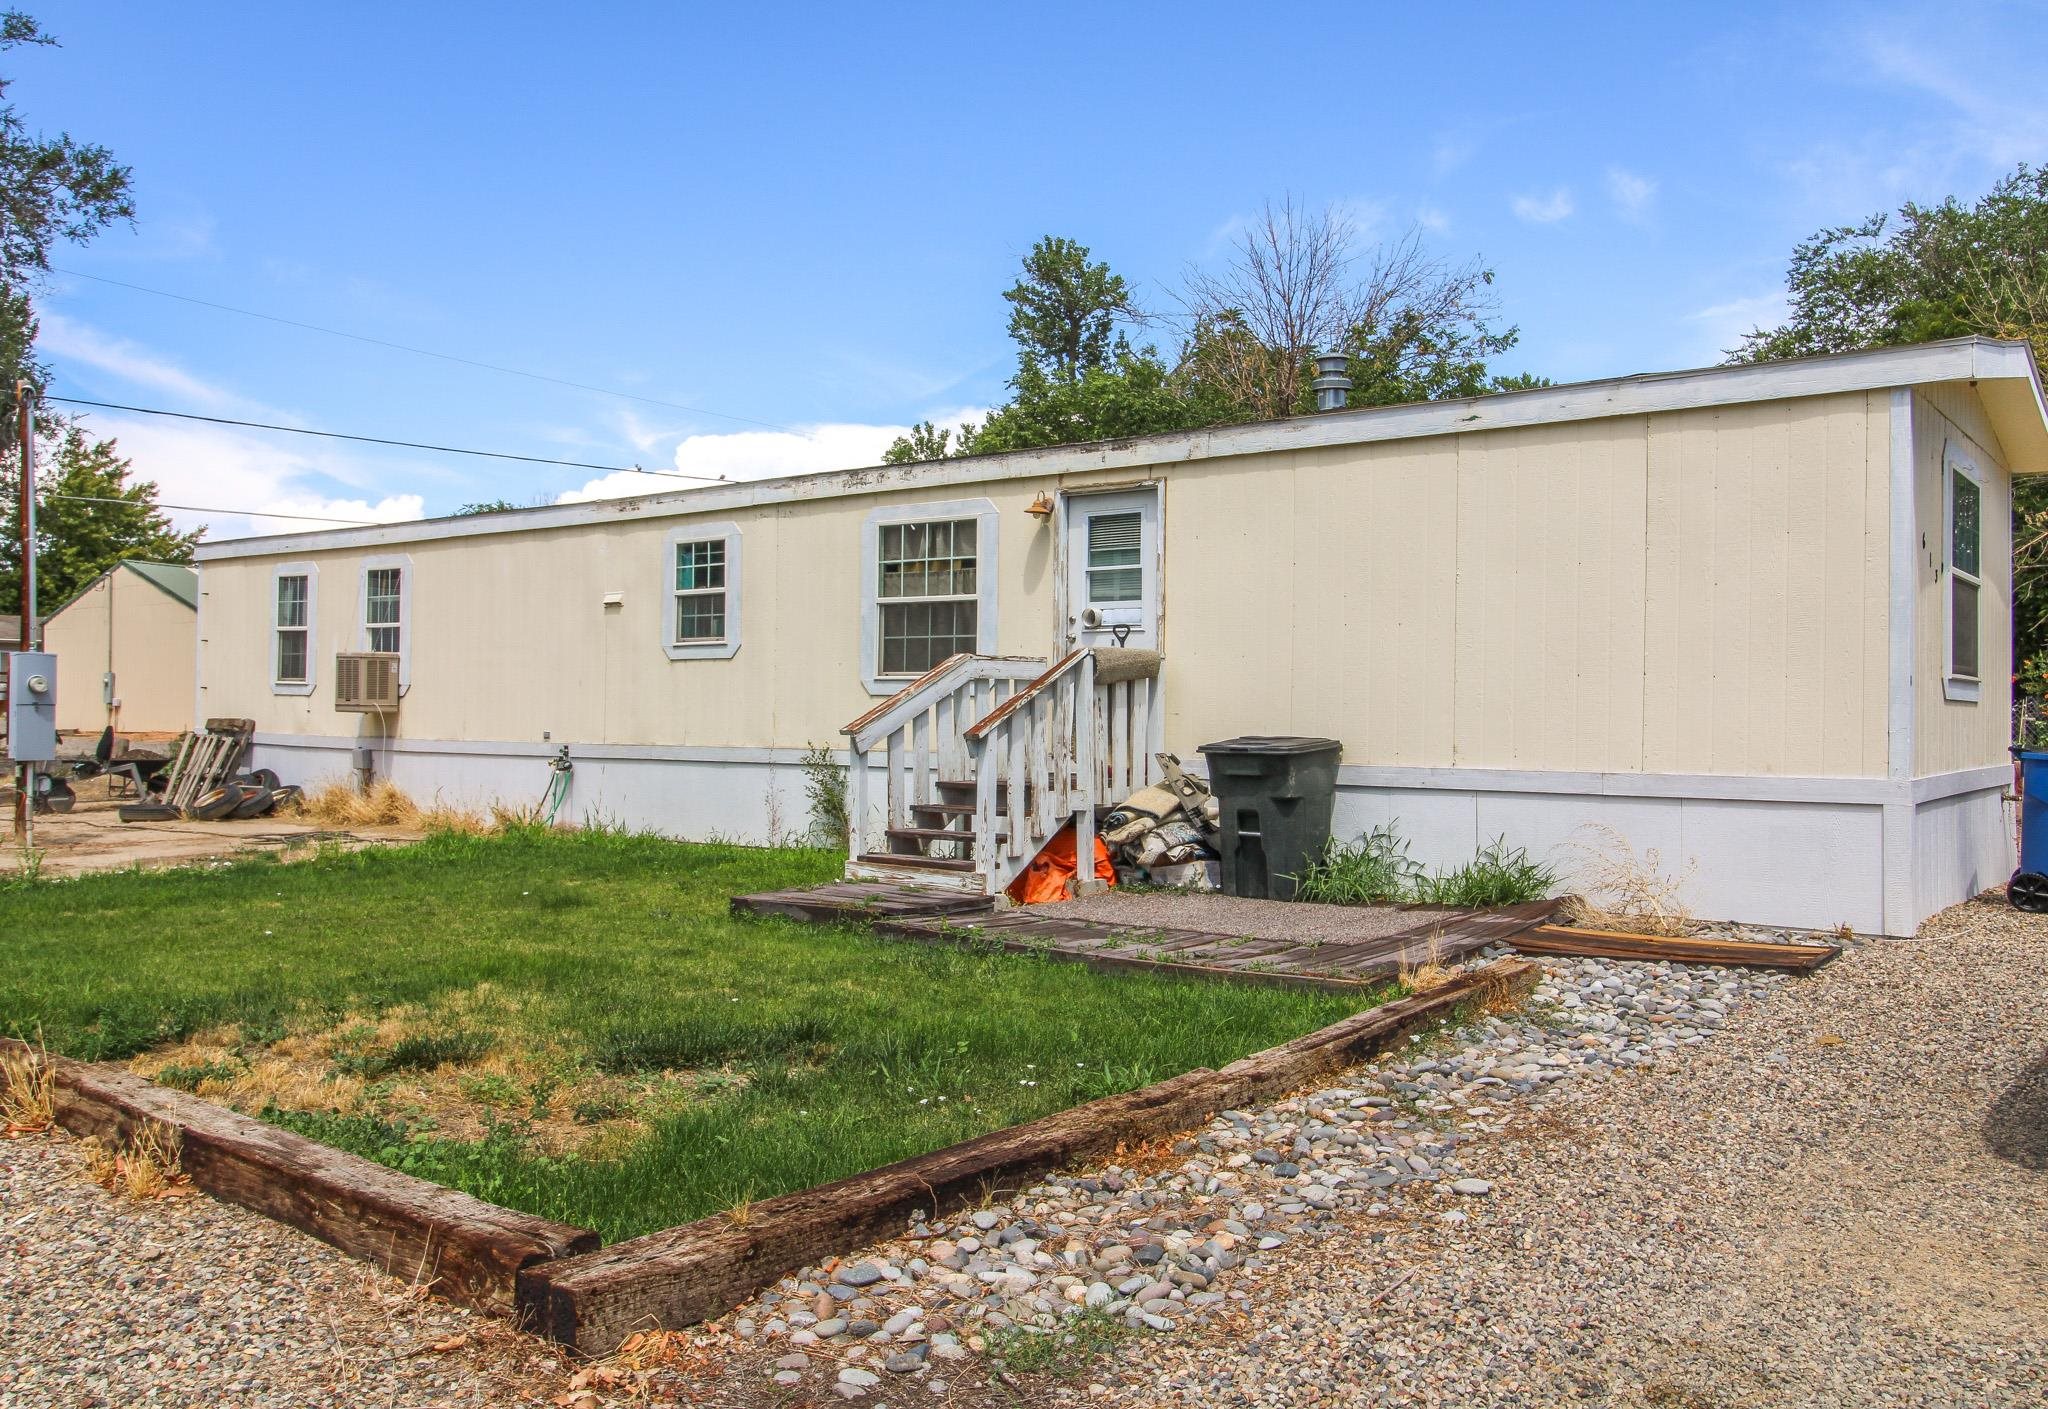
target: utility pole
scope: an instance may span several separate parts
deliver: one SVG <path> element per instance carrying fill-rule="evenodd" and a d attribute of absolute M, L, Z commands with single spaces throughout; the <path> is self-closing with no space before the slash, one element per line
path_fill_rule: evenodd
<path fill-rule="evenodd" d="M 16 422 L 19 438 L 19 562 L 21 571 L 19 649 L 25 653 L 36 648 L 36 614 L 34 528 L 33 431 L 28 381 L 20 378 L 15 386 Z M 33 846 L 33 804 L 34 764 L 24 762 L 18 765 L 13 837 L 24 849 Z M 10 694 L 20 687 L 16 681 L 9 679 Z"/>

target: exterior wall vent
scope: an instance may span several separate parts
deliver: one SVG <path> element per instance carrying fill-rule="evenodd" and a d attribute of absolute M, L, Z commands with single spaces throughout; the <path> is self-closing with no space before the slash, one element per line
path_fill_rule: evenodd
<path fill-rule="evenodd" d="M 335 657 L 335 710 L 343 712 L 389 714 L 398 711 L 400 696 L 400 654 L 393 652 L 343 652 Z"/>

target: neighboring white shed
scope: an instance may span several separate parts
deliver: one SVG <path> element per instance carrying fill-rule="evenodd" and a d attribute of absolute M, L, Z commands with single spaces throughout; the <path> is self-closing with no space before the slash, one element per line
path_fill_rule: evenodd
<path fill-rule="evenodd" d="M 2048 471 L 2048 411 L 2025 344 L 1965 339 L 1776 364 L 1713 368 L 1090 444 L 202 546 L 201 712 L 255 719 L 258 758 L 292 782 L 345 773 L 360 760 L 419 796 L 462 802 L 540 797 L 550 756 L 566 745 L 575 764 L 571 811 L 684 836 L 765 836 L 802 827 L 802 754 L 863 714 L 922 721 L 872 756 L 868 838 L 934 805 L 932 773 L 971 766 L 988 739 L 969 736 L 1029 667 L 1115 640 L 1164 652 L 1159 674 L 1118 696 L 1116 728 L 1091 741 L 1058 713 L 1010 759 L 1050 749 L 1067 781 L 1160 744 L 1190 759 L 1204 742 L 1252 732 L 1340 739 L 1339 835 L 1397 818 L 1419 861 L 1453 865 L 1498 835 L 1571 866 L 1570 839 L 1599 823 L 1691 874 L 1686 897 L 1700 915 L 1897 934 L 2009 873 L 2010 477 Z M 337 653 L 388 652 L 401 695 L 381 714 L 336 709 Z M 995 878 L 979 833 L 966 884 Z M 974 659 L 942 681 L 919 676 L 956 653 Z M 952 801 L 992 836 L 994 813 Z"/>
<path fill-rule="evenodd" d="M 61 731 L 97 734 L 110 724 L 123 734 L 177 733 L 193 727 L 197 646 L 197 573 L 190 567 L 126 559 L 97 578 L 44 621 L 43 645 L 58 657 L 58 726 Z"/>

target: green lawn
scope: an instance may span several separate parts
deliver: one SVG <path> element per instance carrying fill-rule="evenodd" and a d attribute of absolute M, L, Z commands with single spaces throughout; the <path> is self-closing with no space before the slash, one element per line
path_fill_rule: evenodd
<path fill-rule="evenodd" d="M 676 843 L 612 833 L 519 833 L 487 838 L 438 835 L 415 847 L 0 887 L 0 1031 L 43 1036 L 52 1050 L 87 1059 L 134 1059 L 163 1078 L 484 1198 L 597 1229 L 610 1241 L 852 1173 L 1200 1066 L 1215 1066 L 1330 1023 L 1362 1006 L 1348 996 L 1134 976 L 1112 978 L 1052 960 L 911 945 L 842 929 L 730 918 L 730 896 L 836 877 L 837 854 Z"/>

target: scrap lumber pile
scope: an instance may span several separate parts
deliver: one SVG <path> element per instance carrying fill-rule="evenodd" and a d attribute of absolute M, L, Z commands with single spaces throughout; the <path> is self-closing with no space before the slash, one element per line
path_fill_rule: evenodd
<path fill-rule="evenodd" d="M 240 771 L 253 731 L 253 720 L 216 718 L 207 720 L 205 729 L 184 735 L 157 784 L 155 799 L 122 806 L 118 811 L 123 822 L 183 819 L 207 821 L 265 816 L 298 796 L 299 788 L 282 784 L 270 770 Z"/>

